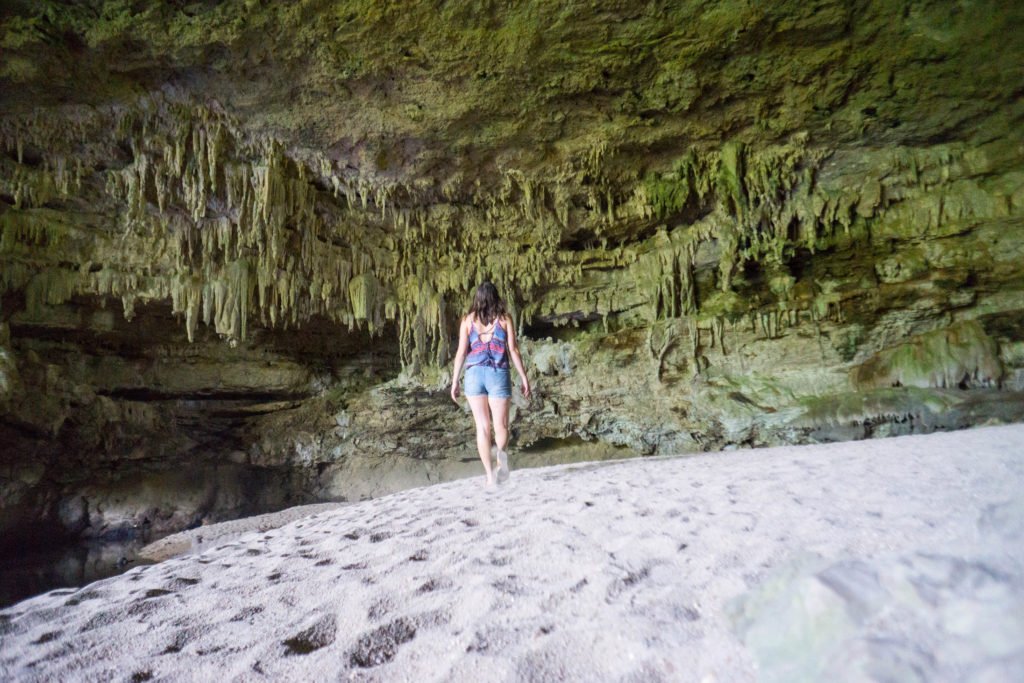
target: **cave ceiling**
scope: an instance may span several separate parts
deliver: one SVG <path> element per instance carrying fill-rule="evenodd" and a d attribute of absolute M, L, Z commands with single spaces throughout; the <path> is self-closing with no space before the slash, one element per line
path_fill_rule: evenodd
<path fill-rule="evenodd" d="M 129 321 L 139 306 L 169 302 L 190 337 L 204 323 L 229 340 L 244 339 L 252 326 L 290 327 L 318 317 L 374 333 L 395 324 L 405 363 L 443 363 L 448 356 L 452 314 L 484 278 L 497 282 L 522 322 L 620 317 L 646 321 L 690 315 L 738 315 L 746 311 L 743 271 L 753 264 L 776 282 L 775 296 L 787 300 L 800 273 L 790 272 L 793 259 L 857 242 L 925 237 L 920 221 L 949 224 L 999 215 L 1001 201 L 1012 214 L 1019 189 L 1006 179 L 1021 168 L 1020 126 L 1024 80 L 1024 9 L 1014 2 L 440 2 L 11 2 L 0 13 L 0 141 L 6 152 L 0 164 L 4 316 L 30 321 L 41 308 L 84 296 L 120 299 Z M 827 310 L 827 292 L 818 282 L 810 297 Z"/>

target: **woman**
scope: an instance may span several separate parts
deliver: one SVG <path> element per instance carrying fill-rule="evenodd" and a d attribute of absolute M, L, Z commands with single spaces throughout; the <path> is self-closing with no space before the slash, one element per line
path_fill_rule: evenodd
<path fill-rule="evenodd" d="M 509 470 L 507 455 L 509 402 L 511 391 L 509 360 L 513 363 L 520 377 L 522 394 L 527 399 L 530 395 L 530 388 L 517 345 L 513 324 L 494 285 L 488 281 L 477 287 L 471 308 L 460 324 L 459 343 L 454 363 L 451 397 L 457 402 L 459 391 L 459 378 L 465 362 L 465 394 L 472 410 L 476 427 L 477 448 L 485 469 L 488 487 L 508 477 Z M 491 427 L 492 423 L 497 447 L 498 468 L 496 475 L 492 475 L 491 450 Z"/>

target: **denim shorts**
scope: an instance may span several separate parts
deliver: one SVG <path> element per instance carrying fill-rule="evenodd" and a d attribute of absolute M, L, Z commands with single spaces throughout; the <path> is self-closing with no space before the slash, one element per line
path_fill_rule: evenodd
<path fill-rule="evenodd" d="M 468 368 L 465 373 L 464 380 L 464 392 L 466 396 L 479 396 L 484 395 L 495 398 L 511 398 L 511 382 L 509 369 L 498 369 L 485 365 L 476 365 Z"/>

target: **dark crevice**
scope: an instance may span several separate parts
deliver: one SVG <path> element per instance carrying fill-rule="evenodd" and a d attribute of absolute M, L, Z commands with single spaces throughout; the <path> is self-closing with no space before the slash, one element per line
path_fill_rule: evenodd
<path fill-rule="evenodd" d="M 523 326 L 522 332 L 524 336 L 535 339 L 540 339 L 550 337 L 557 339 L 563 339 L 574 336 L 593 327 L 595 325 L 603 325 L 603 317 L 597 314 L 578 311 L 557 316 L 536 316 L 528 323 Z"/>
<path fill-rule="evenodd" d="M 208 402 L 232 401 L 263 402 L 298 401 L 310 398 L 314 394 L 307 392 L 211 391 L 171 392 L 148 388 L 134 388 L 100 389 L 96 391 L 97 395 L 134 401 L 166 401 L 170 400 Z"/>

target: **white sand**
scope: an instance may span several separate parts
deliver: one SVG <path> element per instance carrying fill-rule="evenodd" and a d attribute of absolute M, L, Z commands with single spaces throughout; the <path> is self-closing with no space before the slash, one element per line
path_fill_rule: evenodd
<path fill-rule="evenodd" d="M 143 547 L 138 554 L 143 559 L 158 562 L 185 554 L 202 552 L 212 546 L 219 545 L 251 532 L 264 532 L 321 512 L 330 511 L 347 505 L 350 503 L 335 502 L 294 506 L 275 512 L 205 525 L 169 535 Z"/>
<path fill-rule="evenodd" d="M 514 471 L 508 484 L 488 494 L 475 479 L 417 489 L 315 515 L 271 531 L 252 533 L 206 552 L 135 569 L 76 591 L 56 590 L 0 611 L 0 678 L 7 680 L 152 680 L 669 681 L 1024 681 L 1024 425 L 893 439 Z"/>

